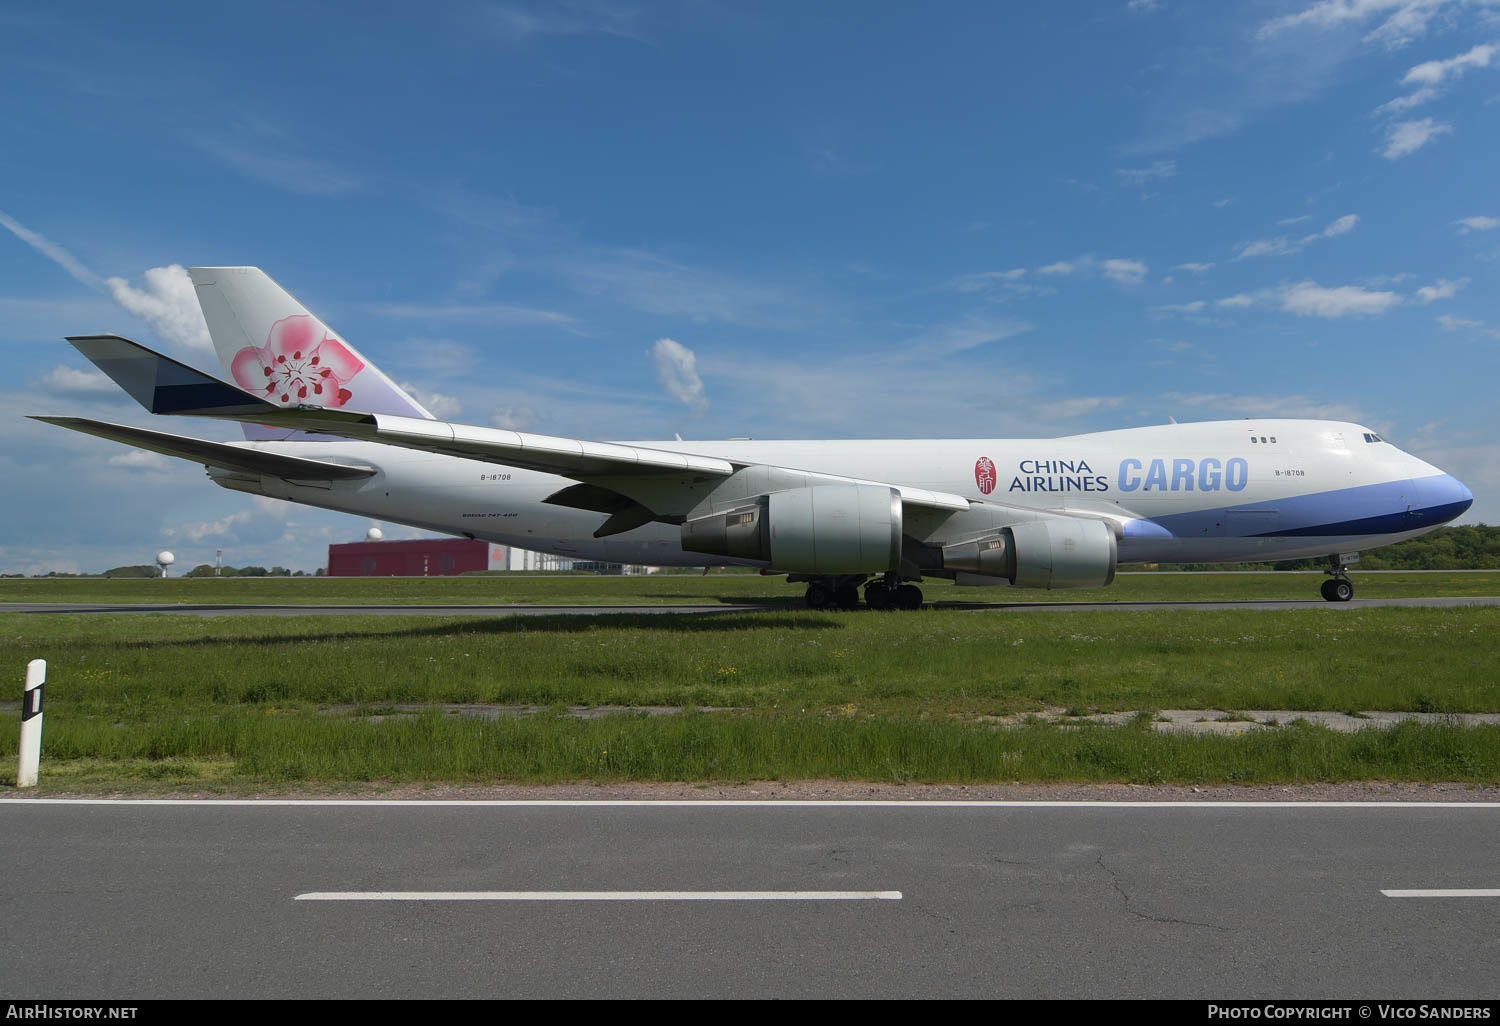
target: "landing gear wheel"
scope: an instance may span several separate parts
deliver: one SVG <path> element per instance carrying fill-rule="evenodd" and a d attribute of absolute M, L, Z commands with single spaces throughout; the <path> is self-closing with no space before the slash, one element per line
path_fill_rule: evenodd
<path fill-rule="evenodd" d="M 1320 590 L 1323 598 L 1331 602 L 1346 602 L 1352 599 L 1354 592 L 1352 581 L 1346 578 L 1333 578 L 1323 582 Z"/>
<path fill-rule="evenodd" d="M 833 600 L 833 595 L 829 588 L 821 583 L 813 583 L 807 589 L 805 597 L 807 605 L 814 609 L 826 609 Z"/>
<path fill-rule="evenodd" d="M 833 595 L 833 604 L 840 608 L 852 610 L 859 605 L 859 595 L 856 585 L 848 584 L 837 588 Z"/>
<path fill-rule="evenodd" d="M 895 592 L 895 603 L 901 610 L 916 610 L 921 607 L 923 599 L 922 591 L 914 585 L 902 585 Z"/>
<path fill-rule="evenodd" d="M 865 588 L 865 599 L 870 609 L 880 611 L 890 608 L 890 590 L 882 584 L 876 583 Z"/>

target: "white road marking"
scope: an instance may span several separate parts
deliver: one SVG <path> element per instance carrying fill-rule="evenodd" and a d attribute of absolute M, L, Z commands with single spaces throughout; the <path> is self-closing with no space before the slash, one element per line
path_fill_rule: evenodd
<path fill-rule="evenodd" d="M 1500 889 L 1385 889 L 1380 892 L 1385 896 L 1395 898 L 1434 898 L 1457 897 L 1486 897 L 1493 898 L 1500 897 Z"/>
<path fill-rule="evenodd" d="M 312 892 L 296 895 L 296 901 L 833 901 L 856 900 L 902 900 L 900 891 L 519 891 L 421 892 L 377 891 L 373 892 Z"/>
<path fill-rule="evenodd" d="M 963 808 L 1069 809 L 1073 808 L 1236 809 L 1479 809 L 1500 810 L 1500 802 L 1458 801 L 1225 801 L 1203 800 L 1178 801 L 1042 800 L 867 800 L 755 799 L 716 800 L 696 799 L 512 799 L 508 800 L 350 799 L 113 799 L 91 798 L 0 798 L 0 808 L 39 805 L 97 805 L 231 807 L 368 807 L 445 808 L 546 807 L 677 808 L 725 807 L 746 808 Z"/>

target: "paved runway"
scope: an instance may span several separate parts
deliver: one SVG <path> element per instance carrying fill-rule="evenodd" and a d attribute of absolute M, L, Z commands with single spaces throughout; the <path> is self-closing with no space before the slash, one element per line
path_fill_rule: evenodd
<path fill-rule="evenodd" d="M 292 617 L 317 615 L 446 616 L 646 615 L 806 611 L 800 604 L 608 605 L 323 605 L 0 603 L 0 613 L 55 614 L 134 614 L 151 613 L 213 617 L 242 615 Z M 1420 597 L 1356 600 L 1345 603 L 1330 603 L 1320 599 L 1221 601 L 1098 602 L 931 602 L 924 608 L 982 612 L 1066 612 L 1124 610 L 1331 610 L 1388 607 L 1500 606 L 1500 596 Z"/>
<path fill-rule="evenodd" d="M 1500 995 L 1500 935 L 1494 928 L 1500 897 L 1385 897 L 1384 889 L 1500 891 L 1500 804 L 1455 805 L 909 805 L 619 803 L 52 804 L 22 799 L 0 801 L 0 901 L 8 936 L 0 989 L 7 998 L 288 997 L 993 997 L 1490 998 Z M 835 892 L 843 898 L 680 900 L 682 892 Z M 443 891 L 449 900 L 297 900 L 299 895 Z M 454 900 L 485 891 L 489 900 Z"/>

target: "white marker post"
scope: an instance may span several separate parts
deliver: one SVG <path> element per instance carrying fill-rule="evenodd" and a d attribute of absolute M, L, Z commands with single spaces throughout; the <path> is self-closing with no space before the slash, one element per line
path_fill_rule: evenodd
<path fill-rule="evenodd" d="M 46 662 L 40 658 L 28 662 L 22 711 L 17 781 L 17 787 L 30 787 L 37 785 L 38 777 L 42 727 L 43 687 L 46 675 Z"/>

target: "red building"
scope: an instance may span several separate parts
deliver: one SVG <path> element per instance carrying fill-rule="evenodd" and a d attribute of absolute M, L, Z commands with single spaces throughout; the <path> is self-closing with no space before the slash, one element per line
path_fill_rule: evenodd
<path fill-rule="evenodd" d="M 466 572 L 492 569 L 490 544 L 479 540 L 461 539 L 421 539 L 398 541 L 371 541 L 329 545 L 328 577 L 382 576 L 416 577 L 429 576 L 450 576 Z"/>

